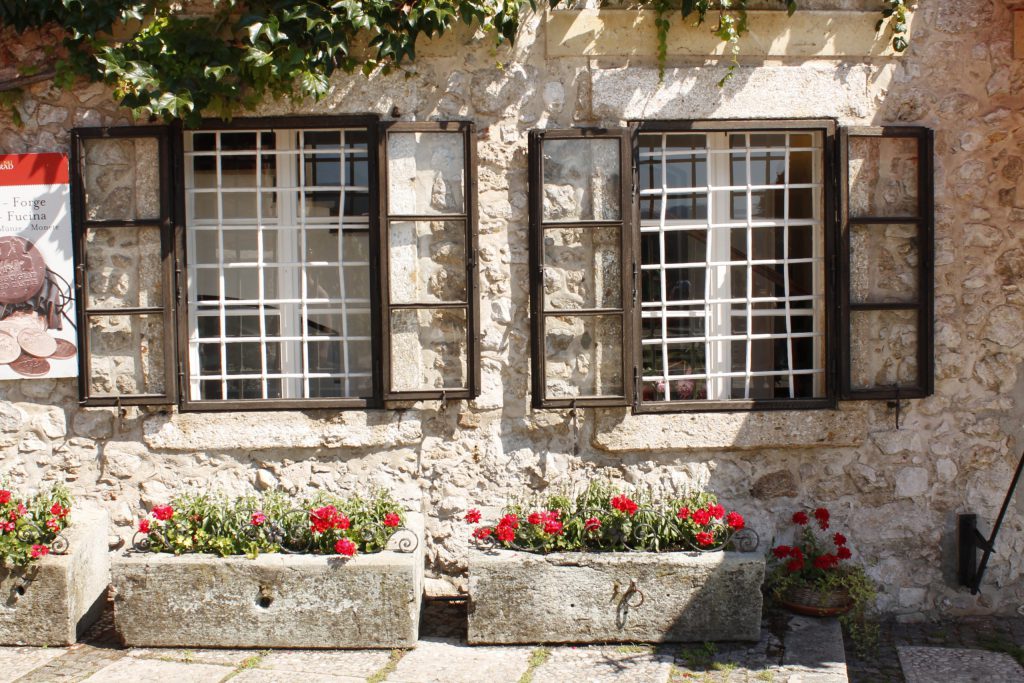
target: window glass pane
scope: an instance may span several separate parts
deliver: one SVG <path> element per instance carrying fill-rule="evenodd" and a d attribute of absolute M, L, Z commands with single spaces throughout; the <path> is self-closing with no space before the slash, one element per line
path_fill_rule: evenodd
<path fill-rule="evenodd" d="M 393 303 L 406 303 L 463 302 L 468 298 L 466 276 L 467 269 L 466 230 L 464 221 L 391 221 L 388 232 L 388 253 L 390 273 L 390 298 Z"/>
<path fill-rule="evenodd" d="M 465 389 L 468 385 L 467 354 L 467 314 L 465 309 L 400 309 L 391 311 L 391 390 L 396 391 L 435 391 L 443 389 Z"/>
<path fill-rule="evenodd" d="M 159 154 L 159 142 L 155 137 L 140 138 L 116 138 L 88 139 L 83 141 L 83 181 L 86 218 L 90 220 L 156 220 L 160 217 Z"/>
<path fill-rule="evenodd" d="M 549 315 L 545 319 L 545 396 L 550 399 L 601 396 L 621 396 L 624 392 L 624 379 L 622 373 L 622 318 L 616 315 L 573 316 Z"/>
<path fill-rule="evenodd" d="M 544 140 L 543 144 L 543 220 L 548 222 L 587 220 L 620 220 L 621 214 L 620 142 L 616 139 L 579 139 Z"/>
<path fill-rule="evenodd" d="M 163 341 L 166 334 L 161 314 L 132 315 L 89 316 L 87 322 L 90 362 L 89 395 L 93 397 L 132 394 L 165 394 L 165 370 Z"/>
<path fill-rule="evenodd" d="M 780 399 L 825 396 L 823 226 L 819 219 L 823 180 L 813 175 L 821 166 L 821 133 L 733 133 L 701 135 L 707 150 L 706 173 L 713 187 L 738 186 L 751 189 L 717 190 L 708 204 L 710 228 L 682 229 L 660 213 L 660 195 L 640 196 L 642 213 L 648 200 L 640 241 L 642 317 L 642 401 Z M 652 159 L 660 157 L 652 135 L 640 153 Z M 797 180 L 817 187 L 791 188 Z M 671 154 L 666 146 L 660 155 Z"/>
<path fill-rule="evenodd" d="M 131 229 L 109 228 L 94 228 L 87 231 L 85 237 L 85 248 L 87 264 L 87 304 L 88 308 L 159 307 L 163 306 L 163 276 L 160 231 L 159 227 L 142 227 Z"/>
<path fill-rule="evenodd" d="M 355 228 L 339 224 L 346 169 L 367 163 L 366 133 L 336 130 L 242 131 L 191 134 L 192 149 L 213 146 L 223 180 L 208 193 L 213 210 L 200 225 L 198 192 L 188 204 L 189 288 L 191 398 L 205 400 L 294 399 L 336 397 L 368 397 L 372 392 L 373 349 L 369 305 L 370 287 L 369 240 L 366 220 L 353 220 Z M 355 166 L 343 164 L 350 156 Z"/>
<path fill-rule="evenodd" d="M 864 137 L 850 136 L 849 144 L 849 215 L 853 217 L 876 216 L 892 216 L 909 217 L 918 215 L 918 199 L 919 147 L 917 138 L 877 137 Z"/>
<path fill-rule="evenodd" d="M 851 258 L 850 269 L 851 301 L 855 303 L 915 303 L 919 295 L 919 272 L 917 226 L 905 224 L 884 225 L 850 225 Z"/>
<path fill-rule="evenodd" d="M 850 320 L 851 386 L 855 389 L 890 388 L 895 386 L 912 387 L 917 385 L 918 374 L 917 353 L 919 335 L 916 310 L 884 310 L 880 311 L 852 311 Z"/>
<path fill-rule="evenodd" d="M 464 137 L 462 133 L 422 132 L 410 133 L 392 133 L 388 135 L 387 150 L 388 156 L 389 210 L 392 215 L 423 215 L 464 213 L 465 209 L 465 160 Z"/>
<path fill-rule="evenodd" d="M 546 229 L 544 235 L 544 275 L 545 309 L 558 310 L 604 308 L 617 308 L 621 306 L 622 271 L 620 229 L 616 227 L 601 227 L 597 228 L 568 228 Z"/>

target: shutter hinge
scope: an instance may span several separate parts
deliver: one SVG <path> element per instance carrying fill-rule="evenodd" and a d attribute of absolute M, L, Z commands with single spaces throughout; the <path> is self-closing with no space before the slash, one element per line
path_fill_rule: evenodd
<path fill-rule="evenodd" d="M 633 392 L 632 403 L 634 411 L 639 409 L 640 383 L 640 375 L 638 366 L 634 365 L 633 370 Z"/>
<path fill-rule="evenodd" d="M 638 288 L 637 284 L 638 278 L 638 265 L 635 259 L 632 263 L 632 301 L 634 308 L 638 302 Z"/>

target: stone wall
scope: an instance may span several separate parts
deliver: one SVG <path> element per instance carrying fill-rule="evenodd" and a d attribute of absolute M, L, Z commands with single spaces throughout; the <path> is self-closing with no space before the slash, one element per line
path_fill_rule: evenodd
<path fill-rule="evenodd" d="M 515 48 L 495 51 L 464 30 L 421 48 L 409 75 L 337 78 L 327 102 L 299 107 L 271 101 L 258 114 L 397 112 L 401 120 L 472 119 L 478 130 L 482 394 L 475 401 L 445 404 L 426 402 L 389 410 L 178 414 L 164 409 L 82 409 L 74 380 L 0 382 L 0 476 L 30 486 L 63 478 L 80 497 L 97 499 L 109 509 L 118 534 L 127 536 L 138 510 L 187 487 L 214 487 L 234 494 L 278 487 L 295 492 L 383 485 L 427 512 L 428 564 L 433 571 L 457 577 L 464 570 L 468 535 L 460 516 L 468 506 L 499 506 L 510 493 L 574 485 L 596 475 L 661 489 L 706 486 L 746 514 L 766 544 L 780 533 L 796 505 L 826 504 L 883 587 L 879 606 L 909 621 L 940 613 L 1011 612 L 1024 603 L 1024 502 L 1011 507 L 981 597 L 972 597 L 954 584 L 955 515 L 972 510 L 987 524 L 994 518 L 1024 442 L 1024 289 L 1024 246 L 1015 224 L 1024 219 L 1024 160 L 1018 148 L 1024 102 L 1024 64 L 1011 59 L 1011 19 L 1001 0 L 921 1 L 911 48 L 900 59 L 745 62 L 722 90 L 716 86 L 727 65 L 671 56 L 662 83 L 654 59 L 545 58 L 542 16 L 530 16 Z M 799 117 L 835 117 L 841 125 L 922 124 L 936 129 L 935 395 L 903 403 L 898 431 L 893 409 L 882 402 L 843 403 L 834 411 L 633 416 L 627 409 L 532 410 L 529 395 L 527 136 L 529 129 L 616 124 L 632 118 Z M 0 152 L 67 150 L 70 127 L 128 122 L 100 85 L 63 92 L 33 85 L 22 107 L 25 128 L 0 122 Z M 890 276 L 916 266 L 914 241 L 894 225 L 877 242 L 856 242 L 855 285 L 874 298 L 899 297 L 907 290 Z M 614 270 L 587 250 L 572 230 L 551 236 L 556 262 L 544 286 L 567 310 L 611 293 L 583 288 L 581 274 Z M 871 360 L 882 342 L 905 349 L 895 361 L 863 369 L 863 382 L 912 378 L 914 337 L 899 316 L 856 337 L 855 353 Z M 132 296 L 147 276 L 134 253 L 143 245 L 97 234 L 109 253 L 96 294 Z M 551 326 L 568 359 L 555 379 L 568 392 L 577 380 L 579 329 Z M 411 155 L 410 175 L 424 202 L 442 205 L 457 201 L 459 189 L 418 173 Z M 440 223 L 404 227 L 409 248 L 421 258 L 447 237 Z M 408 285 L 440 297 L 448 285 L 430 263 Z M 141 337 L 126 328 L 124 362 L 140 362 Z M 400 328 L 411 339 L 443 329 L 425 319 Z M 901 201 L 899 188 L 888 187 L 872 201 Z M 20 51 L 32 50 L 32 37 L 5 38 Z"/>

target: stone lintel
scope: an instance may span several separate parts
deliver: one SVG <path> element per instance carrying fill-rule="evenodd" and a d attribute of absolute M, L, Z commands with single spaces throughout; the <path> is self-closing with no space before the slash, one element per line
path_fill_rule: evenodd
<path fill-rule="evenodd" d="M 888 22 L 877 33 L 875 27 L 881 16 L 881 11 L 824 10 L 799 10 L 790 17 L 786 11 L 756 10 L 748 12 L 750 31 L 740 38 L 741 55 L 748 57 L 775 58 L 836 58 L 896 57 L 900 54 L 893 49 Z M 548 12 L 545 27 L 547 57 L 604 57 L 608 56 L 655 57 L 657 48 L 656 12 L 651 10 L 602 9 L 598 10 L 556 10 Z M 712 34 L 713 16 L 702 26 L 694 26 L 692 18 L 685 21 L 673 11 L 667 41 L 667 55 L 672 56 L 707 57 L 728 55 L 728 45 Z M 913 38 L 913 13 L 908 13 L 908 37 Z"/>
<path fill-rule="evenodd" d="M 547 555 L 498 550 L 491 552 L 472 551 L 469 558 L 469 599 L 468 642 L 473 644 L 639 642 L 759 640 L 765 558 L 759 553 L 718 552 L 712 553 L 558 553 Z"/>

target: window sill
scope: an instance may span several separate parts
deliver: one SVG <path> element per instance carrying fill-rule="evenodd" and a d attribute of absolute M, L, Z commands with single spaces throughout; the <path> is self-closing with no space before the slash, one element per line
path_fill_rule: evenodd
<path fill-rule="evenodd" d="M 867 408 L 863 406 L 844 406 L 840 409 L 805 411 L 779 410 L 760 412 L 721 412 L 630 415 L 628 408 L 597 411 L 591 444 L 599 450 L 611 452 L 709 450 L 747 450 L 773 448 L 857 447 L 863 443 L 867 430 Z"/>
<path fill-rule="evenodd" d="M 379 448 L 412 446 L 421 442 L 423 435 L 419 418 L 406 412 L 380 411 L 296 411 L 216 412 L 161 414 L 146 417 L 144 424 L 144 441 L 151 450 L 196 452 L 213 451 L 245 451 L 332 448 Z"/>

